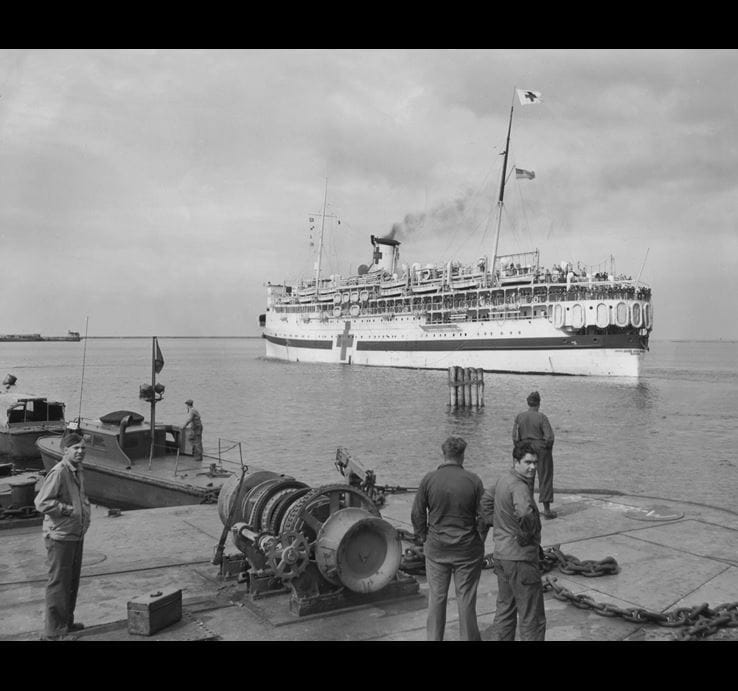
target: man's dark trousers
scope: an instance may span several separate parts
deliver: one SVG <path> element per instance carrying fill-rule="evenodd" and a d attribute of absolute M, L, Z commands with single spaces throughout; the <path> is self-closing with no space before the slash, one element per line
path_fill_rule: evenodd
<path fill-rule="evenodd" d="M 459 617 L 460 634 L 461 640 L 481 641 L 476 615 L 476 603 L 477 591 L 482 569 L 483 554 L 474 556 L 453 554 L 434 554 L 432 559 L 426 553 L 426 575 L 429 588 L 427 631 L 427 639 L 434 641 L 443 640 L 446 618 L 448 589 L 453 574 Z"/>
<path fill-rule="evenodd" d="M 79 586 L 83 551 L 83 540 L 63 541 L 45 537 L 45 544 L 47 551 L 47 560 L 49 568 L 49 578 L 46 589 L 46 612 L 45 627 L 47 636 L 57 636 L 65 634 L 70 626 L 74 621 L 74 614 Z"/>

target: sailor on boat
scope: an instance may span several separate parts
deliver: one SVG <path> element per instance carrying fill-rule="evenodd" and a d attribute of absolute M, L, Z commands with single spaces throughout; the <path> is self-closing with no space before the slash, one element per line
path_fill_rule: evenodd
<path fill-rule="evenodd" d="M 187 417 L 185 422 L 182 427 L 183 433 L 188 427 L 188 439 L 192 446 L 192 450 L 193 460 L 198 461 L 202 461 L 203 456 L 202 439 L 202 431 L 203 429 L 199 412 L 194 408 L 192 399 L 188 399 L 184 402 L 187 408 Z"/>

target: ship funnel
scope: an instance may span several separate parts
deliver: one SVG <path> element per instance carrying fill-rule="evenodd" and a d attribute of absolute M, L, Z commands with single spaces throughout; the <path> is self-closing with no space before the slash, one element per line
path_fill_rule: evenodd
<path fill-rule="evenodd" d="M 395 272 L 399 255 L 399 248 L 400 242 L 390 238 L 384 238 L 371 235 L 371 242 L 374 248 L 373 257 L 373 262 L 370 270 L 375 271 L 384 270 L 391 274 Z"/>
<path fill-rule="evenodd" d="M 328 582 L 347 587 L 351 591 L 361 593 L 372 593 L 382 589 L 393 579 L 400 565 L 402 554 L 400 538 L 394 527 L 382 518 L 371 516 L 363 508 L 349 507 L 336 512 L 327 519 L 319 531 L 315 548 L 315 559 L 321 573 Z"/>

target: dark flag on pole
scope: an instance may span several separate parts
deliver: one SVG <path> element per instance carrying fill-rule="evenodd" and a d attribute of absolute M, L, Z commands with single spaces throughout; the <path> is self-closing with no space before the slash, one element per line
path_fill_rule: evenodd
<path fill-rule="evenodd" d="M 154 369 L 157 374 L 160 373 L 163 368 L 164 364 L 164 359 L 158 343 L 158 338 L 155 338 L 155 350 Z"/>

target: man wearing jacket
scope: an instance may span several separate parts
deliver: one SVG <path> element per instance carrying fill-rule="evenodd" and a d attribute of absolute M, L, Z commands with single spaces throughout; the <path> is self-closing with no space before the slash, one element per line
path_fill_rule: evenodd
<path fill-rule="evenodd" d="M 442 445 L 444 462 L 422 479 L 412 507 L 411 520 L 416 536 L 423 541 L 428 588 L 427 640 L 443 641 L 445 627 L 448 591 L 452 574 L 454 579 L 459 616 L 460 640 L 481 641 L 476 612 L 476 600 L 484 553 L 484 541 L 479 531 L 481 498 L 484 490 L 481 478 L 463 468 L 466 443 L 464 439 L 451 436 Z"/>
<path fill-rule="evenodd" d="M 493 526 L 494 554 L 494 568 L 498 581 L 498 592 L 496 610 L 492 628 L 492 640 L 514 641 L 516 628 L 519 623 L 520 641 L 544 641 L 546 624 L 539 554 L 541 539 L 541 526 L 538 508 L 533 497 L 533 483 L 538 459 L 536 449 L 530 442 L 521 442 L 514 447 L 512 468 L 498 480 L 494 489 L 488 489 L 483 495 L 481 506 L 484 523 Z"/>
<path fill-rule="evenodd" d="M 81 572 L 84 536 L 90 524 L 90 504 L 85 494 L 82 464 L 86 450 L 84 439 L 79 434 L 67 434 L 62 441 L 63 457 L 48 473 L 35 500 L 36 509 L 44 514 L 43 531 L 49 569 L 49 578 L 46 589 L 45 640 L 75 640 L 70 633 L 84 628 L 83 624 L 73 621 Z"/>

